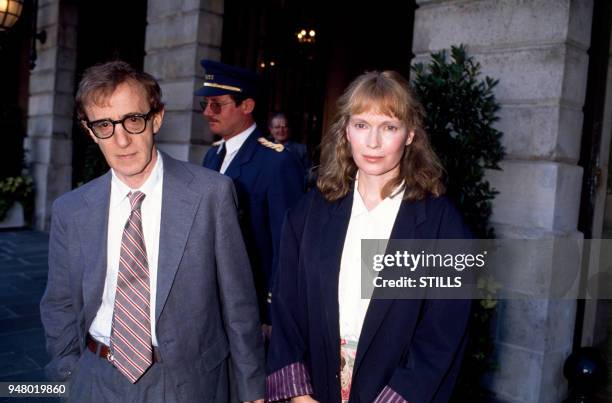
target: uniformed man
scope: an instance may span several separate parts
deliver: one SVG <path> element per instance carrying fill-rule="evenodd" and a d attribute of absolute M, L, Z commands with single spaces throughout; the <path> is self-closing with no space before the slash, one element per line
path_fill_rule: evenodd
<path fill-rule="evenodd" d="M 298 160 L 281 145 L 266 140 L 254 121 L 253 115 L 258 84 L 258 76 L 250 71 L 209 60 L 201 60 L 205 73 L 205 81 L 195 94 L 202 97 L 201 103 L 202 111 L 212 133 L 220 136 L 222 140 L 209 149 L 203 161 L 205 167 L 216 170 L 232 178 L 237 191 L 241 226 L 256 284 L 262 322 L 270 325 L 268 307 L 272 297 L 271 290 L 278 259 L 281 228 L 285 213 L 302 195 L 304 188 L 303 172 Z"/>

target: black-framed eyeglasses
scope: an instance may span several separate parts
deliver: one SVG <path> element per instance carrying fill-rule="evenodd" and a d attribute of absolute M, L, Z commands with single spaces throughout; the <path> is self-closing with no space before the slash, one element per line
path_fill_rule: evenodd
<path fill-rule="evenodd" d="M 119 120 L 104 119 L 93 121 L 85 121 L 85 125 L 90 129 L 97 138 L 104 139 L 112 137 L 114 133 L 116 124 L 121 124 L 126 131 L 131 134 L 139 134 L 145 131 L 147 122 L 156 112 L 155 110 L 151 110 L 145 114 L 130 114 Z"/>
<path fill-rule="evenodd" d="M 202 109 L 202 112 L 204 112 L 208 106 L 210 109 L 214 114 L 220 114 L 222 110 L 223 106 L 236 102 L 234 100 L 222 103 L 214 101 L 203 100 L 199 102 Z"/>

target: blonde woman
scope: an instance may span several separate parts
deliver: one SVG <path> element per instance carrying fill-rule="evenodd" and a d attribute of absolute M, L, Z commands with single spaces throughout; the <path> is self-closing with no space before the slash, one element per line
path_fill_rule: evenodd
<path fill-rule="evenodd" d="M 360 239 L 426 239 L 469 238 L 470 234 L 459 214 L 443 195 L 442 169 L 422 127 L 420 106 L 406 82 L 397 72 L 366 72 L 353 81 L 339 100 L 339 112 L 323 143 L 323 163 L 316 189 L 305 197 L 300 204 L 288 213 L 283 229 L 280 264 L 272 308 L 273 329 L 268 360 L 267 397 L 269 401 L 314 402 L 445 402 L 449 400 L 465 349 L 470 300 L 362 299 L 360 281 Z"/>

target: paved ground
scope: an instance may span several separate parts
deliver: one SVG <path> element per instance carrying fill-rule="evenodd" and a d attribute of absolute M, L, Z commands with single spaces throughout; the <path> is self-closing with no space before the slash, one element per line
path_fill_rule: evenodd
<path fill-rule="evenodd" d="M 11 231 L 1 230 L 0 235 L 0 381 L 44 381 L 43 367 L 48 360 L 45 351 L 43 334 L 38 305 L 46 285 L 47 269 L 48 234 L 29 230 Z M 0 397 L 0 402 L 56 402 L 57 399 L 46 398 L 42 399 L 9 399 Z"/>

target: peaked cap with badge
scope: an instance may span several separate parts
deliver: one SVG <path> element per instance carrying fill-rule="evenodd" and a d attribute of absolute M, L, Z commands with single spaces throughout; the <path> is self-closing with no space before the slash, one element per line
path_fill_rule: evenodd
<path fill-rule="evenodd" d="M 248 98 L 255 98 L 258 92 L 259 78 L 257 74 L 251 71 L 212 60 L 202 59 L 201 64 L 205 72 L 204 81 L 199 89 L 195 91 L 195 96 L 216 96 L 228 94 L 242 95 Z"/>

